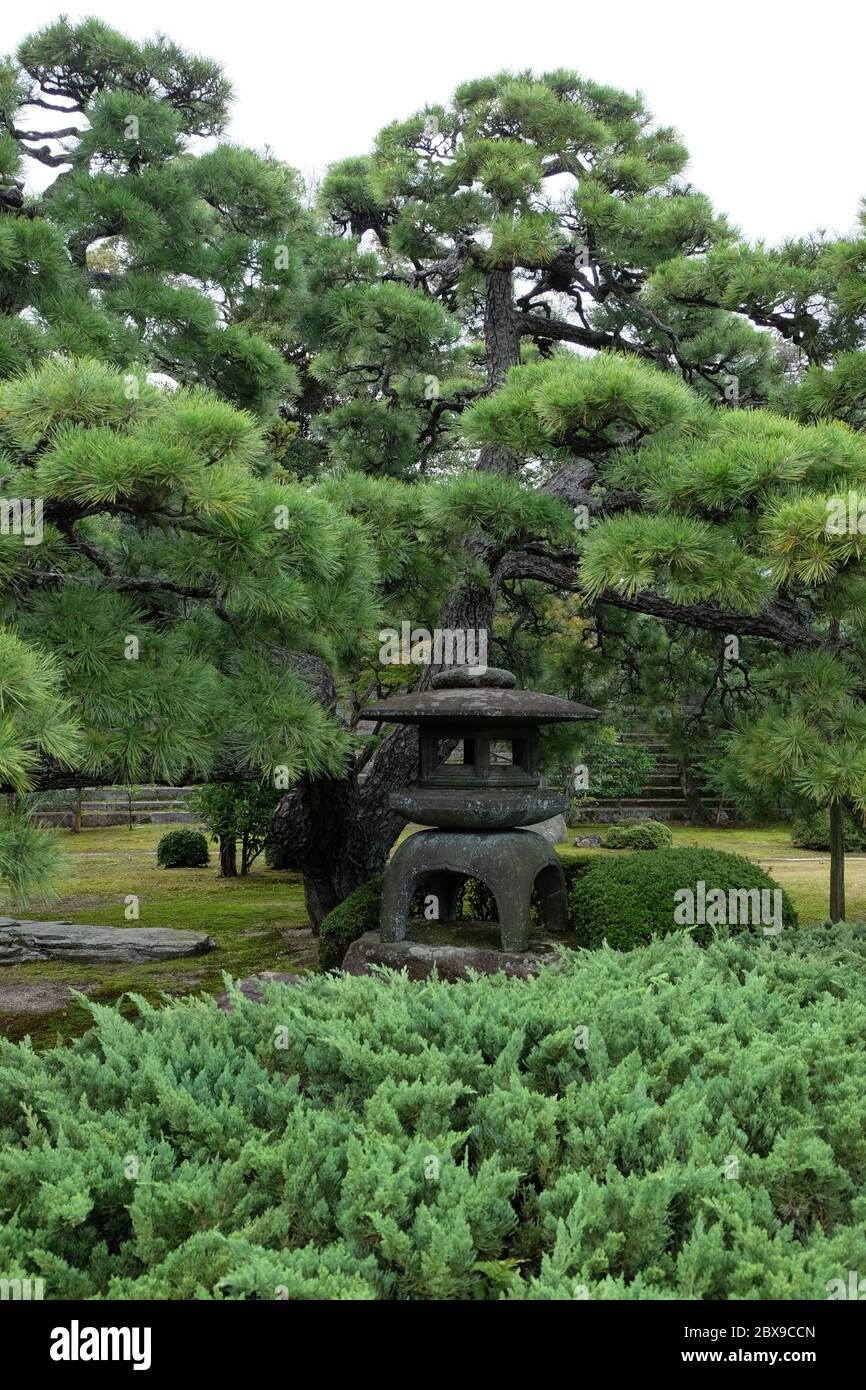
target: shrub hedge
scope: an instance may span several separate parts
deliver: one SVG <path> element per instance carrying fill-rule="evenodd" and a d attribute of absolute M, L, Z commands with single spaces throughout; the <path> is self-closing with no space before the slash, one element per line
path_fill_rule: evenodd
<path fill-rule="evenodd" d="M 660 849 L 650 856 L 638 855 L 604 859 L 597 856 L 580 856 L 562 862 L 568 888 L 571 925 L 575 932 L 575 945 L 594 948 L 604 943 L 624 951 L 681 928 L 674 919 L 675 893 L 703 881 L 706 889 L 780 890 L 783 927 L 796 925 L 797 916 L 787 893 L 762 868 L 740 855 L 705 849 Z M 366 932 L 378 929 L 382 879 L 379 875 L 355 891 L 325 917 L 320 929 L 317 958 L 322 969 L 338 969 L 349 945 Z M 464 886 L 460 916 L 482 921 L 496 920 L 495 902 L 487 887 L 471 879 Z M 718 931 L 714 926 L 697 926 L 691 932 L 698 944 L 706 944 Z M 538 923 L 538 905 L 533 901 L 532 921 Z M 412 910 L 421 911 L 420 894 Z"/>
<path fill-rule="evenodd" d="M 383 880 L 380 874 L 357 889 L 348 896 L 324 918 L 320 926 L 318 941 L 318 963 L 324 970 L 338 969 L 349 945 L 367 932 L 379 928 L 379 913 Z"/>
<path fill-rule="evenodd" d="M 602 845 L 606 848 L 627 848 L 645 850 L 669 847 L 673 844 L 672 832 L 666 824 L 651 819 L 639 822 L 612 824 L 608 826 L 602 837 Z"/>
<path fill-rule="evenodd" d="M 828 809 L 815 809 L 795 815 L 791 824 L 791 841 L 793 846 L 813 850 L 830 851 L 830 818 Z M 850 812 L 846 811 L 844 818 L 844 848 L 846 852 L 857 852 L 866 848 L 866 830 L 862 822 L 858 822 Z"/>
<path fill-rule="evenodd" d="M 206 866 L 209 862 L 209 851 L 206 836 L 200 832 L 187 829 L 178 829 L 169 832 L 162 836 L 157 845 L 157 863 L 164 867 L 185 867 L 190 868 Z"/>
<path fill-rule="evenodd" d="M 615 859 L 594 858 L 570 890 L 570 915 L 578 946 L 597 947 L 604 942 L 623 951 L 683 928 L 674 920 L 675 894 L 681 889 L 697 890 L 696 885 L 702 881 L 708 893 L 711 889 L 780 890 L 783 926 L 797 925 L 796 913 L 788 896 L 765 871 L 742 855 L 706 849 L 661 849 L 648 856 L 619 856 Z M 698 926 L 691 932 L 697 942 L 705 943 L 718 931 L 714 926 Z"/>
<path fill-rule="evenodd" d="M 43 1277 L 49 1299 L 635 1299 L 826 1299 L 828 1283 L 866 1265 L 866 930 L 843 927 L 784 933 L 775 941 L 744 935 L 714 941 L 704 951 L 683 933 L 632 952 L 582 952 L 529 983 L 494 977 L 463 983 L 411 983 L 400 977 L 311 976 L 295 988 L 265 985 L 262 1006 L 239 999 L 232 1015 L 201 999 L 155 1008 L 139 1000 L 139 1020 L 90 1002 L 95 1027 L 75 1043 L 37 1055 L 27 1046 L 0 1041 L 0 1269 L 6 1278 Z"/>

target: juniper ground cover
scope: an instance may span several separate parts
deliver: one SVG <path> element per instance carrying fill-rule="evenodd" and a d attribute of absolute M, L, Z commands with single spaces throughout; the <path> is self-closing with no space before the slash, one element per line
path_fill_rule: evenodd
<path fill-rule="evenodd" d="M 268 987 L 263 1006 L 239 1003 L 230 1016 L 205 999 L 156 1010 L 143 1001 L 137 1022 L 96 1004 L 93 1029 L 74 1044 L 38 1054 L 22 1044 L 0 1043 L 0 1265 L 10 1277 L 42 1276 L 49 1298 L 275 1299 L 827 1298 L 827 1284 L 866 1262 L 866 1052 L 866 928 L 837 927 L 784 933 L 777 943 L 743 935 L 701 948 L 680 934 L 630 952 L 588 951 L 529 983 L 491 977 L 456 985 L 383 977 L 310 976 L 300 987 Z"/>

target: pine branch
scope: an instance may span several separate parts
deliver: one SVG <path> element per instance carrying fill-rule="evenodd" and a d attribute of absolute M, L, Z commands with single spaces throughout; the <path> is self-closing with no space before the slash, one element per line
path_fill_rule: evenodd
<path fill-rule="evenodd" d="M 806 625 L 792 605 L 777 601 L 769 603 L 760 613 L 750 614 L 720 607 L 713 603 L 679 604 L 649 590 L 628 597 L 613 589 L 605 589 L 598 601 L 632 612 L 641 613 L 689 627 L 765 638 L 795 649 L 811 649 L 830 645 L 836 651 L 838 647 Z M 529 545 L 505 555 L 494 572 L 492 586 L 495 593 L 504 581 L 514 579 L 529 579 L 548 584 L 552 587 L 581 593 L 574 555 L 553 552 L 541 545 Z"/>
<path fill-rule="evenodd" d="M 524 336 L 573 343 L 598 350 L 604 349 L 630 352 L 658 363 L 666 364 L 668 359 L 664 350 L 633 341 L 626 341 L 611 333 L 590 329 L 558 319 L 546 318 L 536 313 L 515 312 L 514 318 L 517 334 Z"/>

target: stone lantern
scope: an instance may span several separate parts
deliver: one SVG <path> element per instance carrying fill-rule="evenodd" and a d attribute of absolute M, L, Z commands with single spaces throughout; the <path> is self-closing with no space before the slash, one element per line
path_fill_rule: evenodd
<path fill-rule="evenodd" d="M 532 893 L 537 888 L 546 929 L 565 932 L 568 922 L 566 887 L 562 868 L 554 849 L 543 836 L 522 829 L 564 812 L 568 798 L 542 787 L 538 770 L 538 730 L 542 724 L 598 718 L 598 710 L 545 694 L 515 689 L 515 677 L 508 671 L 467 666 L 446 668 L 432 678 L 430 689 L 386 699 L 362 711 L 365 718 L 419 726 L 419 763 L 416 783 L 390 793 L 390 807 L 428 828 L 401 842 L 385 871 L 380 927 L 381 941 L 400 941 L 405 937 L 411 900 L 417 888 L 437 899 L 439 921 L 455 921 L 462 884 L 468 877 L 480 880 L 489 888 L 497 904 L 502 950 L 527 951 Z"/>

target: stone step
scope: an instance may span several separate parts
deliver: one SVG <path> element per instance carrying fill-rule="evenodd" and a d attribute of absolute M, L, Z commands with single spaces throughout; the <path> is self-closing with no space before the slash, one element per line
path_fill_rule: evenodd
<path fill-rule="evenodd" d="M 134 788 L 131 799 L 134 805 L 147 801 L 172 802 L 185 800 L 195 789 L 190 786 L 180 786 L 174 787 L 143 784 Z M 127 790 L 119 786 L 81 788 L 81 798 L 84 803 L 100 801 L 127 805 L 130 798 Z M 58 799 L 56 804 L 63 808 L 73 808 L 78 801 L 78 793 L 73 789 L 62 789 L 53 795 Z"/>
<path fill-rule="evenodd" d="M 132 811 L 136 814 L 151 811 L 187 810 L 187 803 L 181 800 L 154 799 L 150 800 L 132 801 Z M 127 804 L 111 800 L 95 800 L 82 802 L 82 813 L 103 812 L 115 812 L 128 810 Z"/>
<path fill-rule="evenodd" d="M 199 819 L 194 813 L 180 809 L 167 809 L 138 812 L 133 811 L 133 824 L 168 824 L 195 823 Z M 81 825 L 85 829 L 128 824 L 129 816 L 127 811 L 119 808 L 107 810 L 82 812 Z M 63 811 L 40 812 L 36 814 L 37 823 L 47 827 L 61 828 L 70 827 L 74 824 L 74 815 L 71 810 Z"/>
<path fill-rule="evenodd" d="M 650 799 L 642 797 L 640 798 L 613 798 L 599 799 L 595 804 L 596 808 L 615 808 L 620 807 L 626 809 L 631 808 L 640 809 L 657 813 L 667 808 L 683 808 L 686 804 L 684 798 L 666 798 Z"/>
<path fill-rule="evenodd" d="M 689 819 L 686 805 L 683 804 L 666 809 L 662 815 L 657 808 L 642 807 L 602 806 L 591 807 L 580 813 L 575 825 L 587 823 L 606 824 L 654 819 L 666 822 L 685 822 Z"/>

